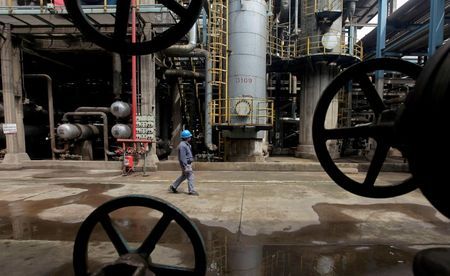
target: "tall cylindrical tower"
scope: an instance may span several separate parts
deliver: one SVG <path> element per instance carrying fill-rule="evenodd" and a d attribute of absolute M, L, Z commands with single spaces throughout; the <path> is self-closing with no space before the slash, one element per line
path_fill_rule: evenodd
<path fill-rule="evenodd" d="M 254 0 L 234 1 L 230 1 L 229 24 L 229 49 L 230 53 L 229 58 L 229 98 L 243 97 L 265 98 L 266 94 L 266 54 L 267 32 L 267 6 L 264 0 Z"/>
<path fill-rule="evenodd" d="M 338 57 L 346 54 L 346 50 L 343 44 L 342 27 L 342 18 L 343 0 L 304 0 L 301 12 L 302 21 L 301 26 L 302 31 L 300 39 L 300 47 L 299 51 L 301 55 L 310 57 L 310 66 L 304 70 L 301 75 L 302 90 L 300 94 L 300 112 L 299 143 L 295 156 L 309 158 L 315 158 L 315 154 L 312 139 L 312 120 L 315 108 L 320 97 L 323 91 L 338 73 L 338 69 L 336 65 L 339 61 Z M 338 112 L 337 101 L 333 101 L 332 106 L 327 115 L 327 127 L 336 127 Z"/>
<path fill-rule="evenodd" d="M 228 145 L 225 149 L 226 159 L 232 161 L 258 161 L 263 160 L 263 139 L 265 132 L 259 126 L 267 124 L 267 117 L 268 113 L 266 97 L 266 58 L 267 28 L 267 3 L 263 0 L 231 0 L 229 4 L 229 48 L 228 99 L 226 103 L 228 114 L 227 118 L 229 127 L 223 134 L 227 139 Z"/>

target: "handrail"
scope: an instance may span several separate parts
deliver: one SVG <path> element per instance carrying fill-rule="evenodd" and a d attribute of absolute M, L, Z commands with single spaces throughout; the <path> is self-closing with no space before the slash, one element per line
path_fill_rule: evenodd
<path fill-rule="evenodd" d="M 325 55 L 330 54 L 334 54 L 354 56 L 361 60 L 363 59 L 363 46 L 361 42 L 353 45 L 353 51 L 350 52 L 351 47 L 348 46 L 347 42 L 348 40 L 346 34 L 341 32 L 336 32 L 339 37 L 339 44 L 334 49 L 330 50 L 325 49 L 322 44 L 321 41 L 322 36 L 320 35 L 303 37 L 289 44 L 285 41 L 279 38 L 272 36 L 269 41 L 267 52 L 274 56 L 286 59 L 321 54 Z"/>
<path fill-rule="evenodd" d="M 272 99 L 245 97 L 236 97 L 232 98 L 222 98 L 213 100 L 210 105 L 211 124 L 217 126 L 273 126 L 274 118 L 274 104 Z M 242 101 L 245 101 L 249 103 L 250 110 L 247 115 L 239 114 L 235 109 L 235 105 Z"/>

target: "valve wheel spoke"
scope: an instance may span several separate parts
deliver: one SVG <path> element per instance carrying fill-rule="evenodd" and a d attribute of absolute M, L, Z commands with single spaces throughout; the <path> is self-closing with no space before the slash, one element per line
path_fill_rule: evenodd
<path fill-rule="evenodd" d="M 397 137 L 395 129 L 396 125 L 395 116 L 390 116 L 391 112 L 385 105 L 368 75 L 379 70 L 400 72 L 415 80 L 421 72 L 421 67 L 402 60 L 396 59 L 380 58 L 358 63 L 348 68 L 342 72 L 327 86 L 318 102 L 313 118 L 313 144 L 318 159 L 324 169 L 333 180 L 341 187 L 357 195 L 374 198 L 383 198 L 401 195 L 418 188 L 416 182 L 411 178 L 398 183 L 377 186 L 376 182 L 390 147 L 403 144 L 402 137 Z M 328 109 L 336 95 L 351 82 L 357 82 L 365 96 L 371 109 L 375 115 L 375 120 L 370 123 L 352 127 L 325 129 L 325 121 Z M 373 138 L 377 143 L 377 148 L 369 166 L 368 172 L 363 182 L 356 181 L 347 176 L 337 167 L 328 150 L 327 141 L 347 138 Z M 383 118 L 383 114 L 389 115 Z"/>
<path fill-rule="evenodd" d="M 75 240 L 73 255 L 73 267 L 76 276 L 89 275 L 88 258 L 88 247 L 90 238 L 93 231 L 97 224 L 101 224 L 106 233 L 119 255 L 119 262 L 124 255 L 131 254 L 140 260 L 149 270 L 153 271 L 158 275 L 205 275 L 206 271 L 206 252 L 204 243 L 199 231 L 193 223 L 181 210 L 163 200 L 148 196 L 140 195 L 127 195 L 129 196 L 118 197 L 103 204 L 92 212 L 81 225 Z M 133 206 L 140 207 L 145 207 L 156 210 L 162 213 L 162 216 L 139 247 L 136 249 L 130 249 L 126 240 L 115 226 L 109 214 L 119 209 Z M 160 264 L 152 263 L 149 257 L 157 244 L 172 221 L 176 222 L 186 234 L 192 244 L 195 260 L 193 268 L 189 268 Z"/>
<path fill-rule="evenodd" d="M 166 7 L 178 16 L 179 20 L 166 30 L 158 34 L 154 34 L 150 40 L 145 40 L 132 43 L 127 37 L 131 5 L 131 0 L 117 0 L 113 35 L 108 35 L 100 32 L 85 13 L 80 3 L 81 0 L 64 0 L 66 8 L 71 20 L 84 36 L 99 46 L 110 51 L 130 55 L 146 55 L 163 50 L 174 44 L 186 35 L 197 20 L 203 5 L 203 0 L 191 0 L 188 6 L 185 7 L 174 0 L 159 0 L 160 4 Z"/>
<path fill-rule="evenodd" d="M 100 220 L 100 222 L 106 233 L 113 244 L 116 250 L 119 254 L 121 256 L 130 252 L 129 248 L 128 248 L 126 240 L 123 237 L 120 232 L 113 224 L 109 215 L 105 214 Z"/>

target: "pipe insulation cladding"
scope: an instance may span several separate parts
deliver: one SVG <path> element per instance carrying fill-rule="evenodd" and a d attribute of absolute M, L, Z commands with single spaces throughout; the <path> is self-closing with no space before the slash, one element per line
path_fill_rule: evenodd
<path fill-rule="evenodd" d="M 131 134 L 131 129 L 129 125 L 123 124 L 115 124 L 111 129 L 111 133 L 114 138 L 119 139 L 125 139 L 130 138 Z"/>
<path fill-rule="evenodd" d="M 57 127 L 57 135 L 61 138 L 65 140 L 80 139 L 78 140 L 84 139 L 88 139 L 94 136 L 98 136 L 100 132 L 97 126 L 92 125 L 64 123 Z"/>

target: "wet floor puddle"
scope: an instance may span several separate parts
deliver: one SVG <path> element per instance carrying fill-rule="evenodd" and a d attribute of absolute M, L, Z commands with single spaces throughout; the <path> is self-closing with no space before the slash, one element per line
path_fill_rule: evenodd
<path fill-rule="evenodd" d="M 294 232 L 278 232 L 267 235 L 247 236 L 240 233 L 231 233 L 224 228 L 207 226 L 195 221 L 205 243 L 208 265 L 208 275 L 385 275 L 412 275 L 411 269 L 413 256 L 417 250 L 407 247 L 383 245 L 349 245 L 342 242 L 348 232 L 357 231 L 355 224 L 349 223 L 349 218 L 342 209 L 350 207 L 342 205 L 331 206 L 325 203 L 313 207 L 319 216 L 326 221 Z M 60 198 L 53 198 L 38 200 L 8 202 L 0 201 L 0 239 L 64 241 L 74 241 L 82 220 L 97 206 L 112 198 L 101 194 L 107 191 L 121 187 L 124 185 L 80 184 L 59 185 L 66 188 L 84 189 L 82 192 Z M 129 207 L 112 212 L 110 216 L 114 225 L 132 247 L 137 248 L 145 239 L 162 216 L 160 212 L 142 207 Z M 160 238 L 152 258 L 153 262 L 189 267 L 194 265 L 194 253 L 188 237 L 178 224 L 172 222 Z M 115 261 L 117 254 L 101 224 L 97 224 L 90 236 L 89 252 L 91 260 L 90 267 L 93 271 L 103 263 Z M 430 212 L 428 209 L 420 210 L 411 206 L 398 207 L 405 212 L 411 212 L 411 216 L 421 216 L 418 214 Z M 64 265 L 56 270 L 52 275 L 71 275 L 71 265 Z M 82 210 L 78 221 L 63 221 L 67 211 L 72 218 L 74 210 Z M 392 206 L 380 204 L 373 209 L 388 209 Z M 92 206 L 86 210 L 73 208 L 73 206 Z M 321 237 L 328 237 L 328 242 L 319 241 Z M 72 206 L 67 209 L 57 209 L 65 205 Z M 356 211 L 364 206 L 351 206 Z M 53 213 L 44 211 L 55 208 Z M 348 221 L 340 225 L 340 220 Z"/>

